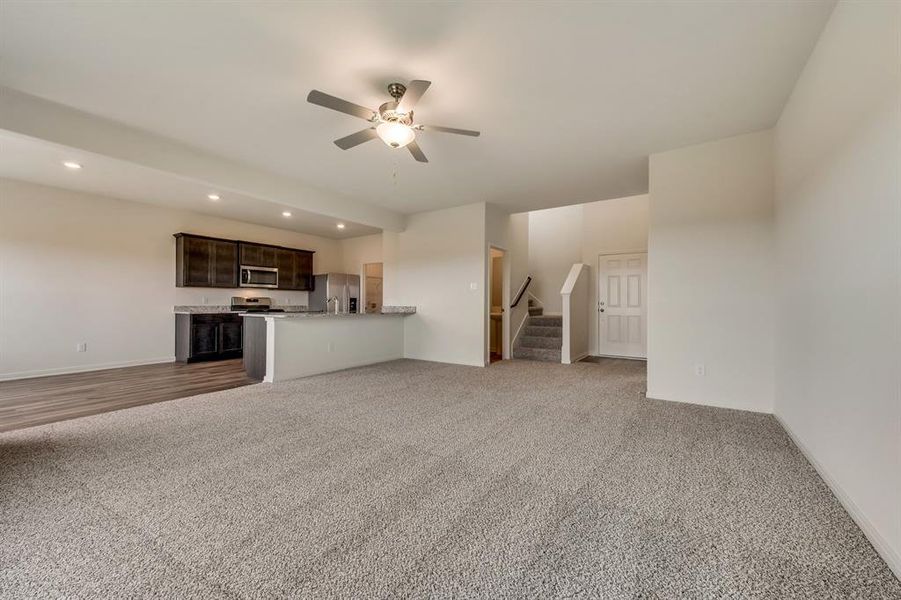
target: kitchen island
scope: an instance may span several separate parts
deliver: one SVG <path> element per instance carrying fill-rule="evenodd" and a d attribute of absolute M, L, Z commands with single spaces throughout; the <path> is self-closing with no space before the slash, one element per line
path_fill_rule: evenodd
<path fill-rule="evenodd" d="M 415 313 L 415 307 L 397 307 L 385 306 L 380 313 L 249 313 L 242 315 L 244 319 L 244 365 L 249 376 L 265 382 L 283 381 L 348 368 L 403 358 L 404 354 L 404 317 Z"/>

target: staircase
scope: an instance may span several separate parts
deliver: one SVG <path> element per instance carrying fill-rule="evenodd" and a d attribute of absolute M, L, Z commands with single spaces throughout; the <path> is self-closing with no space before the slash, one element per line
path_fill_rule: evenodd
<path fill-rule="evenodd" d="M 562 316 L 544 316 L 541 309 L 530 306 L 528 319 L 523 332 L 517 340 L 513 350 L 513 357 L 519 359 L 526 359 L 549 362 L 561 363 L 562 339 Z M 533 313 L 534 309 L 538 314 Z"/>

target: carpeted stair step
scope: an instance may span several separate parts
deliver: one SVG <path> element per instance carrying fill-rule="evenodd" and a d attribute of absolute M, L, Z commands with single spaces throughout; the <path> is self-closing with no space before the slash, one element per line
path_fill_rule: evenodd
<path fill-rule="evenodd" d="M 533 316 L 529 318 L 528 325 L 532 326 L 555 327 L 562 327 L 562 316 Z"/>
<path fill-rule="evenodd" d="M 541 316 L 543 313 L 543 308 L 530 306 L 528 309 L 528 312 L 530 316 Z"/>
<path fill-rule="evenodd" d="M 561 337 L 541 336 L 532 336 L 524 335 L 519 338 L 518 343 L 523 348 L 561 349 L 562 341 Z"/>
<path fill-rule="evenodd" d="M 514 358 L 521 359 L 534 360 L 548 362 L 555 362 L 559 363 L 561 360 L 561 349 L 530 348 L 517 347 L 514 350 Z"/>
<path fill-rule="evenodd" d="M 540 326 L 527 325 L 524 329 L 523 334 L 524 336 L 533 337 L 543 337 L 562 338 L 562 327 Z"/>

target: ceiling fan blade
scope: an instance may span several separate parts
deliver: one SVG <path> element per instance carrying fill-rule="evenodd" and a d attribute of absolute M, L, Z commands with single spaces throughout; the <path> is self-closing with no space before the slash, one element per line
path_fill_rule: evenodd
<path fill-rule="evenodd" d="M 358 117 L 365 120 L 370 120 L 375 116 L 375 112 L 362 106 L 347 101 L 330 95 L 317 90 L 313 90 L 308 94 L 307 101 L 310 103 Z"/>
<path fill-rule="evenodd" d="M 427 158 L 422 151 L 415 140 L 413 140 L 406 145 L 416 161 L 424 163 L 428 163 L 429 162 Z"/>
<path fill-rule="evenodd" d="M 419 128 L 425 131 L 433 131 L 449 133 L 477 137 L 481 135 L 479 131 L 468 130 L 455 128 L 427 125 L 423 125 Z"/>
<path fill-rule="evenodd" d="M 337 146 L 343 150 L 347 150 L 377 137 L 377 131 L 373 128 L 368 128 L 334 141 Z"/>
<path fill-rule="evenodd" d="M 410 112 L 431 84 L 431 82 L 422 80 L 413 80 L 406 86 L 406 90 L 403 96 L 400 100 L 395 112 L 406 114 Z"/>

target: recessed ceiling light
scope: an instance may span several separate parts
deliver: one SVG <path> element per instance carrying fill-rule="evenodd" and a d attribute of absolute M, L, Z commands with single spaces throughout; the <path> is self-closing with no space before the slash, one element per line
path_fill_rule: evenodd
<path fill-rule="evenodd" d="M 220 196 L 218 194 L 212 193 L 207 195 L 208 199 L 212 201 L 216 201 L 220 200 Z"/>
<path fill-rule="evenodd" d="M 291 217 L 292 215 L 292 213 L 288 211 L 283 211 L 282 214 L 283 217 Z"/>
<path fill-rule="evenodd" d="M 67 161 L 63 162 L 63 164 L 66 168 L 74 170 L 78 170 L 82 168 L 82 165 L 76 162 L 72 161 Z"/>
<path fill-rule="evenodd" d="M 338 229 L 343 229 L 345 228 L 345 224 L 343 223 L 338 223 L 337 226 Z"/>

